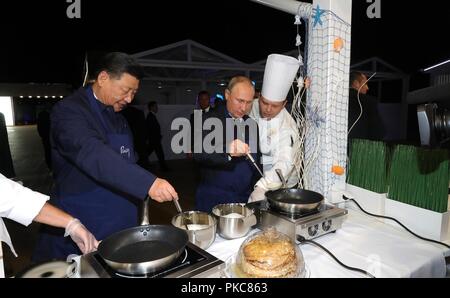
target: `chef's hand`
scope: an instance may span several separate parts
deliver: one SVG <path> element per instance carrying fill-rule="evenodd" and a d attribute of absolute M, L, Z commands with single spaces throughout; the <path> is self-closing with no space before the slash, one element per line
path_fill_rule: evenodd
<path fill-rule="evenodd" d="M 148 193 L 149 197 L 158 202 L 172 201 L 174 199 L 178 199 L 178 194 L 169 182 L 163 179 L 157 178 L 152 185 Z"/>
<path fill-rule="evenodd" d="M 236 139 L 230 143 L 228 150 L 229 150 L 229 155 L 232 157 L 239 157 L 247 155 L 250 151 L 249 145 L 245 143 L 238 139 Z"/>
<path fill-rule="evenodd" d="M 74 218 L 68 224 L 65 229 L 65 237 L 70 235 L 72 239 L 77 245 L 83 254 L 89 253 L 97 249 L 99 243 L 95 237 L 86 228 L 79 220 Z"/>
<path fill-rule="evenodd" d="M 266 190 L 261 187 L 259 187 L 257 186 L 251 194 L 249 198 L 248 203 L 264 200 L 265 198 L 265 194 Z"/>

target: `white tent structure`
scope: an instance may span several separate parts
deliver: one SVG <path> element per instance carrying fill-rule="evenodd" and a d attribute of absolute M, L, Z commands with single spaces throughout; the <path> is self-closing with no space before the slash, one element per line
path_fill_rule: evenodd
<path fill-rule="evenodd" d="M 195 106 L 198 92 L 202 90 L 208 90 L 213 98 L 217 93 L 223 95 L 229 79 L 236 75 L 244 75 L 250 77 L 255 83 L 257 87 L 261 86 L 265 67 L 266 59 L 248 64 L 194 41 L 188 39 L 134 54 L 133 55 L 145 69 L 146 77 L 141 81 L 139 91 L 133 103 L 147 115 L 148 111 L 146 105 L 149 101 L 157 101 L 159 108 L 157 116 L 163 135 L 162 144 L 167 160 L 185 158 L 185 154 L 175 154 L 171 149 L 171 139 L 177 131 L 171 128 L 174 119 L 182 117 L 188 119 Z M 298 51 L 294 50 L 284 55 L 298 56 Z M 154 153 L 149 160 L 156 160 Z"/>
<path fill-rule="evenodd" d="M 162 144 L 167 160 L 185 158 L 185 154 L 175 154 L 171 149 L 171 141 L 176 132 L 176 128 L 172 129 L 173 120 L 177 118 L 184 118 L 188 119 L 195 106 L 198 92 L 202 90 L 208 90 L 213 98 L 218 93 L 222 95 L 230 78 L 236 75 L 246 75 L 259 84 L 262 79 L 265 65 L 265 59 L 264 63 L 248 64 L 192 40 L 188 39 L 138 53 L 132 54 L 145 69 L 146 75 L 140 84 L 139 92 L 136 97 L 134 103 L 147 114 L 148 112 L 146 104 L 151 101 L 156 101 L 159 107 L 158 118 L 163 136 Z M 149 159 L 155 160 L 154 153 Z"/>
<path fill-rule="evenodd" d="M 234 76 L 240 74 L 245 75 L 251 78 L 261 78 L 264 71 L 264 65 L 258 64 L 248 64 L 192 40 L 188 39 L 153 49 L 134 54 L 133 56 L 138 59 L 139 63 L 145 67 L 146 75 L 140 86 L 140 91 L 137 97 L 138 104 L 144 104 L 152 100 L 160 104 L 177 105 L 191 105 L 195 104 L 197 93 L 202 90 L 208 90 L 212 95 L 223 92 L 229 79 Z"/>
<path fill-rule="evenodd" d="M 308 131 L 305 157 L 313 161 L 306 179 L 311 182 L 312 189 L 327 196 L 334 184 L 345 182 L 345 176 L 337 176 L 330 172 L 332 165 L 346 166 L 347 120 L 349 73 L 350 69 L 351 27 L 351 0 L 314 0 L 313 4 L 290 0 L 251 0 L 304 18 L 308 33 L 307 46 L 308 76 L 313 79 L 307 95 L 308 100 L 307 117 L 314 120 L 315 129 Z M 154 100 L 162 104 L 185 105 L 193 104 L 198 90 L 206 89 L 211 92 L 222 91 L 227 82 L 223 81 L 238 73 L 244 74 L 252 78 L 252 72 L 264 72 L 264 67 L 259 64 L 247 64 L 187 39 L 180 42 L 133 55 L 147 68 L 148 77 L 141 86 L 141 93 L 136 101 L 142 104 Z M 163 146 L 167 153 L 170 149 L 167 139 Z M 338 51 L 334 46 L 337 41 L 341 46 Z M 181 111 L 174 112 L 175 115 L 182 115 Z M 321 107 L 317 111 L 314 107 Z"/>

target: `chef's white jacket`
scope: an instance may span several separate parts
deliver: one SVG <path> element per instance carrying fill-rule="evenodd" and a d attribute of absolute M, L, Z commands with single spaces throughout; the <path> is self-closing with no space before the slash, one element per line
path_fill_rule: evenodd
<path fill-rule="evenodd" d="M 279 183 L 280 180 L 274 169 L 280 169 L 284 177 L 288 180 L 287 187 L 291 187 L 298 183 L 298 176 L 295 170 L 292 170 L 294 165 L 294 159 L 295 147 L 298 142 L 298 136 L 296 124 L 294 120 L 287 110 L 284 107 L 277 116 L 269 120 L 261 118 L 259 111 L 259 99 L 255 99 L 250 116 L 258 122 L 260 142 L 260 148 L 262 155 L 262 162 L 265 178 L 268 183 Z M 261 178 L 255 185 L 267 189 L 265 181 Z"/>
<path fill-rule="evenodd" d="M 31 190 L 18 183 L 11 180 L 0 174 L 0 242 L 2 241 L 8 244 L 15 255 L 17 255 L 12 245 L 10 237 L 2 219 L 3 217 L 8 218 L 26 226 L 28 226 L 38 214 L 49 197 L 40 193 Z M 4 277 L 3 266 L 3 257 L 0 244 L 0 277 Z"/>

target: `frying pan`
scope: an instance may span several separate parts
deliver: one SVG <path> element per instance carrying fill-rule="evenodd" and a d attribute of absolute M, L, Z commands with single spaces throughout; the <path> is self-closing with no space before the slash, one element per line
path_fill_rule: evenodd
<path fill-rule="evenodd" d="M 274 209 L 278 211 L 284 212 L 290 214 L 302 214 L 312 212 L 317 210 L 323 203 L 324 198 L 321 194 L 311 191 L 300 189 L 281 189 L 273 191 L 269 191 L 265 193 L 269 206 Z"/>
<path fill-rule="evenodd" d="M 144 200 L 141 226 L 135 227 L 120 231 L 106 238 L 99 244 L 98 251 L 99 255 L 110 267 L 118 272 L 128 274 L 141 274 L 152 273 L 168 266 L 180 256 L 188 242 L 188 234 L 184 230 L 168 225 L 149 225 L 148 211 L 149 201 L 149 196 Z"/>

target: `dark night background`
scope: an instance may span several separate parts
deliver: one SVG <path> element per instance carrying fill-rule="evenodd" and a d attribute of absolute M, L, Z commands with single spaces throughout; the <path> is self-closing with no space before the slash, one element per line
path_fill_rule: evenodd
<path fill-rule="evenodd" d="M 131 0 L 123 1 L 81 0 L 81 19 L 70 19 L 66 17 L 66 8 L 70 5 L 64 0 L 28 1 L 1 2 L 0 7 L 2 34 L 0 62 L 0 82 L 33 82 L 70 83 L 76 87 L 81 84 L 85 52 L 120 51 L 135 53 L 189 38 L 245 62 L 253 62 L 266 58 L 267 53 L 276 52 L 280 53 L 294 49 L 296 30 L 293 16 L 246 0 L 180 1 L 153 1 Z M 405 1 L 381 0 L 381 19 L 369 19 L 366 15 L 366 9 L 371 4 L 364 0 L 353 0 L 352 52 L 352 64 L 373 56 L 378 56 L 405 72 L 413 75 L 411 89 L 426 86 L 419 70 L 450 58 L 450 44 L 446 39 L 447 31 L 450 27 L 450 4 L 445 1 Z"/>

